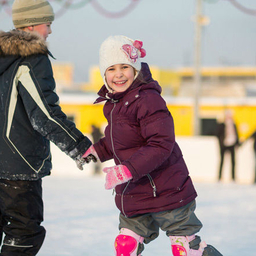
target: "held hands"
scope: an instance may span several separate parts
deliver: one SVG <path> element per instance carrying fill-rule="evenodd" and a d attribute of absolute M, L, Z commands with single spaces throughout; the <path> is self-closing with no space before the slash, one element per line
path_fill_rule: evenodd
<path fill-rule="evenodd" d="M 96 151 L 95 150 L 92 144 L 87 151 L 81 156 L 81 155 L 78 156 L 74 159 L 78 168 L 81 170 L 83 170 L 83 166 L 85 163 L 89 163 L 91 161 L 95 162 L 100 161 Z"/>
<path fill-rule="evenodd" d="M 84 154 L 82 157 L 86 163 L 89 163 L 91 161 L 95 162 L 100 161 L 97 153 L 94 147 L 93 148 L 93 144 Z"/>
<path fill-rule="evenodd" d="M 124 183 L 132 179 L 132 176 L 128 168 L 124 165 L 115 165 L 117 166 L 103 168 L 103 172 L 107 173 L 106 178 L 105 188 L 107 189 L 111 189 L 115 187 L 120 184 Z"/>

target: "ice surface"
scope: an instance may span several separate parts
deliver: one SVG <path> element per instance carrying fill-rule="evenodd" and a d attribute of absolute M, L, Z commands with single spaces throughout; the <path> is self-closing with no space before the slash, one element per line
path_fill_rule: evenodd
<path fill-rule="evenodd" d="M 39 256 L 63 256 L 67 255 L 78 256 L 114 256 L 113 246 L 113 242 L 118 232 L 118 211 L 115 206 L 113 192 L 104 190 L 104 175 L 100 176 L 95 176 L 85 175 L 81 173 L 80 176 L 72 177 L 63 177 L 55 176 L 44 178 L 43 183 L 45 207 L 45 220 L 43 224 L 47 231 L 47 235 Z M 220 250 L 224 256 L 233 256 L 256 255 L 256 186 L 247 184 L 217 183 L 194 183 L 198 193 L 196 214 L 202 222 L 204 226 L 199 234 L 206 242 L 213 245 Z M 171 250 L 170 243 L 164 232 L 161 232 L 159 237 L 151 243 L 146 246 L 142 256 L 172 255 Z"/>
<path fill-rule="evenodd" d="M 113 243 L 118 231 L 118 217 L 119 213 L 115 206 L 113 193 L 104 189 L 104 175 L 92 176 L 93 164 L 86 165 L 84 171 L 78 170 L 74 162 L 56 147 L 52 144 L 53 162 L 52 176 L 43 179 L 43 186 L 45 210 L 45 220 L 43 224 L 47 231 L 45 241 L 38 255 L 43 256 L 114 256 Z M 253 154 L 251 142 L 242 146 L 239 150 L 237 157 L 237 169 L 238 183 L 230 183 L 230 167 L 227 160 L 224 169 L 224 180 L 220 183 L 216 182 L 218 163 L 218 148 L 216 142 L 213 138 L 177 138 L 182 150 L 195 186 L 198 193 L 196 214 L 202 222 L 204 226 L 199 234 L 206 242 L 213 245 L 225 256 L 256 256 L 256 185 L 251 185 L 253 174 Z M 164 232 L 160 232 L 160 236 L 153 242 L 145 246 L 143 256 L 172 256 L 170 243 Z M 104 166 L 112 166 L 114 162 L 108 161 Z"/>

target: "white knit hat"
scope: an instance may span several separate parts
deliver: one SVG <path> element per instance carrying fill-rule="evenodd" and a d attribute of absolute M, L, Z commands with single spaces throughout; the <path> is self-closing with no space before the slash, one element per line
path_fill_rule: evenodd
<path fill-rule="evenodd" d="M 52 7 L 48 1 L 46 0 L 15 0 L 12 6 L 12 17 L 15 28 L 19 28 L 42 24 L 46 23 L 51 22 L 54 20 L 54 12 Z"/>
<path fill-rule="evenodd" d="M 107 68 L 113 65 L 120 64 L 128 64 L 135 68 L 139 72 L 141 68 L 141 64 L 140 59 L 146 56 L 146 51 L 142 48 L 143 44 L 141 41 L 135 40 L 135 41 L 125 36 L 118 35 L 116 36 L 111 36 L 106 39 L 102 44 L 100 48 L 99 55 L 99 64 L 101 75 L 105 82 L 105 72 Z"/>

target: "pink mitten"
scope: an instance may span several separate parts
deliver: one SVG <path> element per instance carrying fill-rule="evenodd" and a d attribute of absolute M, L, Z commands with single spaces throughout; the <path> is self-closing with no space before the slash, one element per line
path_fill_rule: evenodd
<path fill-rule="evenodd" d="M 100 161 L 97 153 L 94 147 L 92 146 L 94 145 L 90 146 L 88 150 L 86 151 L 82 157 L 83 158 L 84 158 L 86 163 L 88 163 L 92 160 L 94 162 Z"/>
<path fill-rule="evenodd" d="M 132 179 L 132 176 L 130 172 L 126 166 L 124 165 L 115 165 L 117 166 L 103 168 L 103 172 L 107 173 L 106 178 L 105 188 L 107 189 L 111 189 L 115 187 L 120 184 L 124 183 Z"/>

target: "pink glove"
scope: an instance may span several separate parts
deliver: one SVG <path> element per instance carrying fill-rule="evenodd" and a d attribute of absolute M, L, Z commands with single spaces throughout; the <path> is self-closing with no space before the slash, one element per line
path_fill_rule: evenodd
<path fill-rule="evenodd" d="M 83 158 L 84 158 L 86 163 L 88 163 L 92 160 L 94 162 L 100 161 L 97 153 L 94 147 L 93 146 L 92 144 L 87 151 L 86 151 L 82 157 Z"/>
<path fill-rule="evenodd" d="M 106 178 L 105 188 L 107 189 L 111 189 L 115 187 L 120 184 L 124 183 L 132 179 L 132 176 L 130 172 L 126 166 L 124 165 L 115 165 L 117 166 L 103 168 L 103 172 L 107 173 Z"/>

